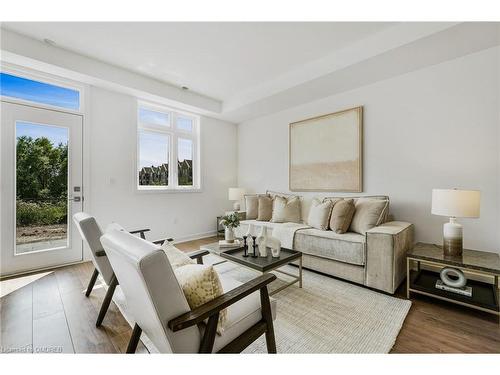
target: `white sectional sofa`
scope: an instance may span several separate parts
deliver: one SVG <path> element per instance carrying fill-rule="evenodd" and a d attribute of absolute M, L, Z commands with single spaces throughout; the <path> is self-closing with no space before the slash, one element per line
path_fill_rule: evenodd
<path fill-rule="evenodd" d="M 405 277 L 405 253 L 413 246 L 414 228 L 410 223 L 398 221 L 386 221 L 370 229 L 364 234 L 349 232 L 338 234 L 331 230 L 325 230 L 309 227 L 305 227 L 296 231 L 293 237 L 293 249 L 303 252 L 303 267 L 344 279 L 392 294 L 395 292 Z M 244 220 L 236 233 L 241 236 L 248 228 L 249 223 L 258 227 L 264 225 L 274 229 L 287 224 L 255 220 Z M 302 223 L 307 224 L 308 211 L 312 198 L 301 197 L 302 205 Z M 386 196 L 363 196 L 363 198 L 380 199 L 390 199 Z M 355 197 L 351 196 L 346 198 L 353 198 L 356 202 L 361 196 Z M 391 217 L 387 212 L 386 218 Z"/>

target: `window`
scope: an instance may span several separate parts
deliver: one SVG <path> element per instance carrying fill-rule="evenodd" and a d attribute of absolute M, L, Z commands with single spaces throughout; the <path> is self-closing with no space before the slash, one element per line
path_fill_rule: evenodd
<path fill-rule="evenodd" d="M 80 91 L 75 89 L 68 88 L 30 79 L 10 74 L 4 72 L 0 72 L 0 95 L 13 98 L 67 109 L 76 110 L 80 110 Z"/>
<path fill-rule="evenodd" d="M 191 190 L 200 188 L 199 177 L 199 152 L 198 148 L 199 142 L 199 120 L 197 116 L 139 102 L 138 111 L 138 163 L 137 168 L 138 189 L 143 190 Z"/>

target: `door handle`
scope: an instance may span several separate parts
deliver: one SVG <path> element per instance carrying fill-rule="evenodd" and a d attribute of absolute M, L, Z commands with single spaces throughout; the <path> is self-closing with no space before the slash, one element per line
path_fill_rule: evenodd
<path fill-rule="evenodd" d="M 76 196 L 72 198 L 68 198 L 69 201 L 80 202 L 82 200 L 80 196 Z"/>

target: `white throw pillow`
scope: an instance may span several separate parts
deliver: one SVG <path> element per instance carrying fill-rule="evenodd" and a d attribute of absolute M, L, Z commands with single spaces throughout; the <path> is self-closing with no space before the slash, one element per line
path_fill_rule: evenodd
<path fill-rule="evenodd" d="M 180 267 L 174 270 L 175 275 L 191 309 L 194 309 L 222 295 L 223 293 L 223 289 L 218 275 L 212 265 L 192 264 L 188 264 Z M 220 310 L 217 331 L 218 335 L 222 334 L 224 325 L 227 319 L 227 309 Z"/>
<path fill-rule="evenodd" d="M 318 198 L 314 198 L 311 205 L 307 221 L 307 224 L 312 227 L 322 230 L 327 230 L 328 228 L 329 219 L 333 204 L 332 205 L 332 201 L 328 200 L 322 203 Z"/>
<path fill-rule="evenodd" d="M 161 247 L 165 253 L 171 265 L 174 270 L 179 267 L 189 264 L 196 264 L 196 262 L 192 259 L 185 253 L 177 248 L 166 240 Z"/>
<path fill-rule="evenodd" d="M 300 223 L 301 219 L 301 214 L 300 197 L 294 196 L 287 198 L 278 195 L 274 197 L 272 219 L 271 217 L 271 222 L 280 223 L 289 222 Z"/>

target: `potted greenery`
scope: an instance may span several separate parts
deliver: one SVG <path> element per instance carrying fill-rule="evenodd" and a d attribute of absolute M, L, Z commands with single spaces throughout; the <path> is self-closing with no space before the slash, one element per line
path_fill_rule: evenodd
<path fill-rule="evenodd" d="M 225 228 L 225 240 L 228 242 L 234 242 L 235 237 L 234 232 L 234 228 L 236 228 L 240 225 L 240 221 L 238 215 L 235 213 L 225 214 L 221 219 L 220 224 L 224 226 Z"/>

